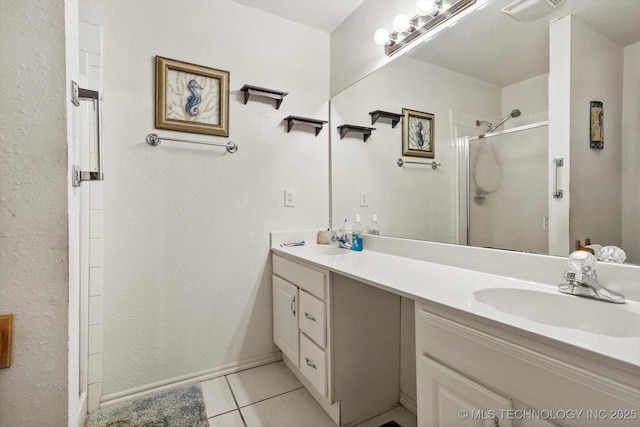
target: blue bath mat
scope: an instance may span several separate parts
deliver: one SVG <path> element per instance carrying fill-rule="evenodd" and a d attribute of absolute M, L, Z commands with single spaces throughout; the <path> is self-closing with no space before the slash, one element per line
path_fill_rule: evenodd
<path fill-rule="evenodd" d="M 96 410 L 89 415 L 88 427 L 208 427 L 205 405 L 200 386 L 200 384 L 191 386 L 162 393 L 146 398 L 136 400 L 118 405 Z"/>

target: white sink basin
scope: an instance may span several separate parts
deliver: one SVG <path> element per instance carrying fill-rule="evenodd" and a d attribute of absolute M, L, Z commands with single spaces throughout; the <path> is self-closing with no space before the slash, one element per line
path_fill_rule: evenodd
<path fill-rule="evenodd" d="M 556 293 L 522 289 L 498 288 L 488 288 L 473 292 L 475 298 L 478 302 L 486 304 L 503 313 L 528 319 L 540 323 L 553 326 L 586 331 L 591 333 L 616 337 L 640 337 L 640 314 L 628 309 L 628 304 L 620 305 Z"/>

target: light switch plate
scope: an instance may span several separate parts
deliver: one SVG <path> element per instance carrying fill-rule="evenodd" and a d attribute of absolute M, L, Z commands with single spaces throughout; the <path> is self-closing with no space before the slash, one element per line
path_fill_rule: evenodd
<path fill-rule="evenodd" d="M 295 194 L 293 190 L 285 190 L 285 204 L 284 202 L 285 207 L 294 207 L 295 205 Z"/>
<path fill-rule="evenodd" d="M 7 315 L 0 315 L 0 369 L 5 368 L 9 368 L 11 365 L 12 341 L 12 335 L 13 317 L 12 313 Z"/>
<path fill-rule="evenodd" d="M 368 193 L 363 191 L 363 192 L 360 193 L 360 207 L 368 207 Z"/>

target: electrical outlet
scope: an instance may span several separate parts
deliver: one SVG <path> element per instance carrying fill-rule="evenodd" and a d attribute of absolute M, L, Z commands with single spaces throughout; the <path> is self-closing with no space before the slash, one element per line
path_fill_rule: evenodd
<path fill-rule="evenodd" d="M 0 369 L 5 368 L 9 368 L 11 365 L 12 341 L 13 314 L 8 315 L 0 315 Z"/>
<path fill-rule="evenodd" d="M 285 207 L 294 207 L 295 205 L 295 194 L 293 190 L 285 190 L 285 204 L 284 202 Z"/>
<path fill-rule="evenodd" d="M 361 192 L 360 195 L 360 207 L 367 207 L 368 205 L 368 193 L 366 192 Z"/>

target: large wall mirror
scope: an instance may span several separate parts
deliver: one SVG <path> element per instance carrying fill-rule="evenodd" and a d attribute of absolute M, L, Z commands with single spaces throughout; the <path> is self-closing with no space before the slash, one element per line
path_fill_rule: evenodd
<path fill-rule="evenodd" d="M 335 228 L 359 213 L 365 226 L 371 223 L 372 214 L 377 215 L 381 235 L 566 256 L 574 248 L 577 240 L 622 247 L 628 255 L 627 262 L 640 264 L 640 151 L 637 147 L 640 136 L 640 0 L 566 0 L 546 15 L 531 22 L 520 22 L 501 11 L 513 0 L 491 0 L 488 4 L 331 98 L 332 221 Z M 592 130 L 600 123 L 604 129 L 604 149 L 590 148 Z M 375 128 L 367 139 L 359 132 L 341 133 L 337 127 L 346 124 Z M 371 112 L 378 110 L 400 115 L 400 121 L 377 115 L 373 125 Z M 417 147 L 410 155 L 403 155 L 403 138 Z M 591 101 L 602 102 L 603 110 L 591 109 Z M 433 158 L 421 156 L 420 150 L 433 151 Z M 410 110 L 433 116 L 412 116 Z M 562 189 L 562 199 L 553 195 Z M 562 166 L 553 160 L 562 157 Z"/>

